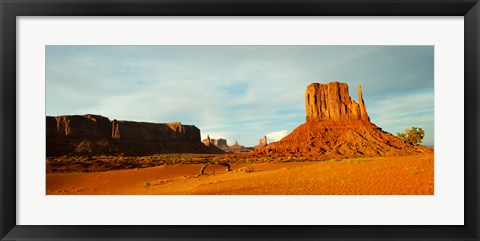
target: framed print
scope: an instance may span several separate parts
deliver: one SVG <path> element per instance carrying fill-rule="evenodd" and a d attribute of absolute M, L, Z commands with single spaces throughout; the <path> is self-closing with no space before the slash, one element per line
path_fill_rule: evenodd
<path fill-rule="evenodd" d="M 70 1 L 2 2 L 1 161 L 1 240 L 99 239 L 130 240 L 204 239 L 237 240 L 289 239 L 350 240 L 363 239 L 400 240 L 421 239 L 478 240 L 478 157 L 479 1 L 333 1 L 292 1 L 251 2 L 213 1 L 112 1 L 104 2 Z"/>

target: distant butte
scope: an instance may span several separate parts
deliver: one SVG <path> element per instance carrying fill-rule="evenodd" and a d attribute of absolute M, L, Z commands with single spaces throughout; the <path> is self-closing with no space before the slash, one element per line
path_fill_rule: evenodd
<path fill-rule="evenodd" d="M 212 149 L 220 149 L 227 153 L 246 153 L 251 152 L 254 148 L 250 147 L 246 147 L 242 145 L 239 145 L 237 141 L 231 146 L 227 146 L 227 140 L 222 138 L 216 139 L 211 139 L 207 134 L 207 138 L 203 140 L 202 141 L 203 144 L 211 148 Z"/>
<path fill-rule="evenodd" d="M 268 137 L 264 136 L 260 139 L 259 140 L 259 144 L 255 146 L 255 149 L 260 149 L 265 147 L 269 144 L 267 142 L 267 138 Z"/>
<path fill-rule="evenodd" d="M 211 139 L 208 134 L 207 137 L 207 139 L 202 140 L 202 143 L 206 144 L 204 145 L 210 146 L 211 144 L 215 145 L 215 146 L 220 148 L 224 147 L 228 147 L 227 142 L 227 140 L 222 138 L 216 139 Z"/>
<path fill-rule="evenodd" d="M 307 87 L 305 96 L 306 112 L 306 123 L 299 126 L 291 133 L 279 141 L 271 143 L 262 148 L 256 149 L 252 155 L 293 156 L 322 157 L 326 159 L 338 157 L 381 156 L 387 156 L 406 155 L 418 153 L 432 152 L 432 149 L 423 146 L 413 147 L 406 144 L 401 140 L 371 123 L 363 99 L 362 88 L 358 86 L 358 103 L 351 99 L 347 83 L 331 82 L 326 84 L 312 83 Z"/>

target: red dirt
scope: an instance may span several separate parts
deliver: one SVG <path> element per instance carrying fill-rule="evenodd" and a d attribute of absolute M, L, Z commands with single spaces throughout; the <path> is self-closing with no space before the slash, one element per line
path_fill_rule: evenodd
<path fill-rule="evenodd" d="M 275 162 L 232 165 L 232 172 L 225 173 L 225 167 L 217 166 L 209 166 L 206 171 L 207 175 L 196 176 L 202 165 L 196 164 L 167 165 L 149 168 L 87 173 L 47 173 L 46 188 L 46 194 L 61 195 L 71 194 L 76 195 L 135 194 L 280 194 L 293 194 L 298 195 L 313 194 L 342 195 L 369 194 L 374 195 L 389 194 L 412 195 L 434 195 L 434 175 L 433 154 L 396 157 L 359 158 L 339 160 L 308 162 L 289 162 L 285 163 Z"/>
<path fill-rule="evenodd" d="M 290 134 L 277 142 L 271 143 L 264 148 L 255 151 L 251 156 L 296 156 L 319 157 L 326 159 L 336 158 L 357 157 L 394 156 L 401 156 L 425 153 L 433 153 L 433 149 L 422 146 L 415 147 L 406 144 L 401 140 L 371 123 L 367 121 L 360 121 L 313 121 L 307 122 L 299 126 Z"/>

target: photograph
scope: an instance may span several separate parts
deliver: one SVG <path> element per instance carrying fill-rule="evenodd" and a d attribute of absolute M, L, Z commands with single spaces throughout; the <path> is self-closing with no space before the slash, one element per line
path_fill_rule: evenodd
<path fill-rule="evenodd" d="M 434 118 L 434 45 L 46 45 L 45 49 L 46 195 L 434 195 Z"/>

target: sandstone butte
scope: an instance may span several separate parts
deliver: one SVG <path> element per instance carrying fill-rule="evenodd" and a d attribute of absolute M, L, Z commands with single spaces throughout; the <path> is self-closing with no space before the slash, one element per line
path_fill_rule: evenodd
<path fill-rule="evenodd" d="M 213 148 L 218 148 L 222 150 L 227 153 L 246 153 L 250 152 L 255 148 L 251 147 L 246 147 L 242 145 L 239 145 L 237 141 L 231 146 L 228 146 L 227 141 L 227 140 L 222 138 L 216 139 L 211 139 L 208 134 L 206 139 L 202 140 L 202 143 L 208 147 Z"/>
<path fill-rule="evenodd" d="M 268 145 L 267 141 L 267 137 L 265 136 L 264 136 L 260 139 L 259 140 L 259 144 L 255 146 L 255 149 L 261 149 L 267 146 Z"/>
<path fill-rule="evenodd" d="M 202 140 L 202 144 L 203 143 L 208 146 L 210 146 L 212 144 L 220 148 L 224 147 L 228 147 L 227 142 L 227 140 L 222 138 L 216 139 L 211 139 L 208 134 L 207 137 L 207 139 Z"/>
<path fill-rule="evenodd" d="M 297 156 L 323 158 L 328 159 L 340 157 L 392 156 L 408 155 L 433 152 L 432 148 L 421 146 L 414 147 L 406 144 L 398 138 L 378 127 L 370 121 L 362 95 L 362 88 L 358 86 L 358 103 L 351 99 L 347 83 L 331 82 L 326 84 L 312 83 L 307 87 L 305 96 L 306 112 L 306 122 L 295 129 L 288 135 L 279 141 L 271 143 L 262 148 L 258 148 L 250 155 L 257 156 Z"/>
<path fill-rule="evenodd" d="M 165 123 L 154 123 L 111 120 L 104 116 L 87 114 L 88 115 L 46 116 L 46 156 L 71 155 L 149 155 L 163 153 L 224 153 L 222 150 L 214 146 L 206 146 L 201 142 L 200 131 L 198 128 L 192 125 L 183 125 L 179 122 Z"/>

